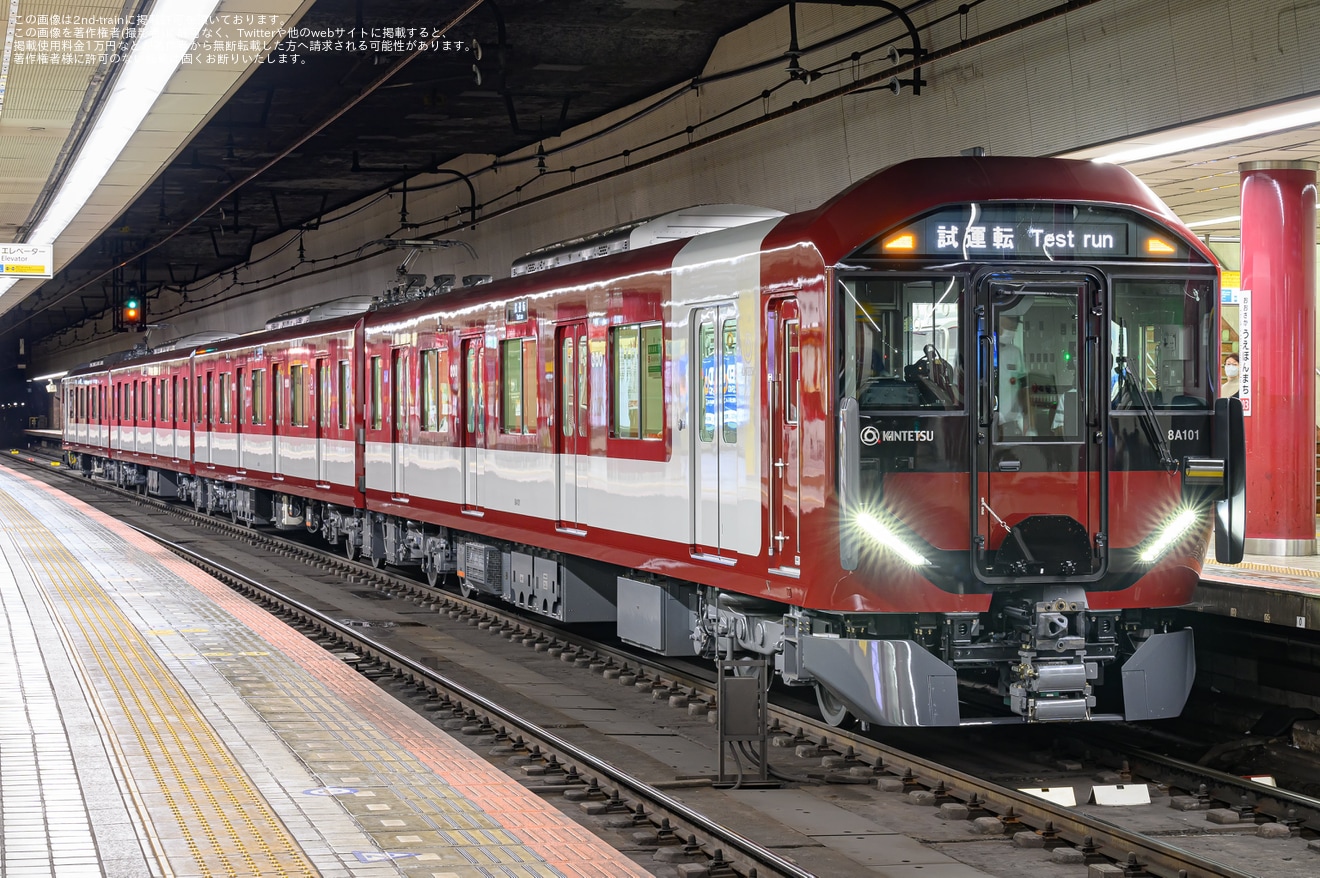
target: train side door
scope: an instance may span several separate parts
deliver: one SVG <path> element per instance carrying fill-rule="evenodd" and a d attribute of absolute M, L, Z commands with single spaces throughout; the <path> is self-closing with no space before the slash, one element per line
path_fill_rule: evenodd
<path fill-rule="evenodd" d="M 236 456 L 236 467 L 239 471 L 243 471 L 245 462 L 244 411 L 245 392 L 244 383 L 247 371 L 241 366 L 235 368 L 234 379 L 234 425 Z"/>
<path fill-rule="evenodd" d="M 731 555 L 737 531 L 738 434 L 740 427 L 738 416 L 738 317 L 733 302 L 695 308 L 691 315 L 692 339 L 690 369 L 694 386 L 691 392 L 692 458 L 693 548 L 699 553 Z"/>
<path fill-rule="evenodd" d="M 209 369 L 205 373 L 204 385 L 201 381 L 198 386 L 200 406 L 198 406 L 197 419 L 202 428 L 205 439 L 204 460 L 198 460 L 213 468 L 214 463 L 215 427 L 214 395 L 215 391 L 215 373 L 213 369 Z"/>
<path fill-rule="evenodd" d="M 282 435 L 287 418 L 284 408 L 284 401 L 286 397 L 285 380 L 285 368 L 283 362 L 272 362 L 270 367 L 271 371 L 271 412 L 272 434 L 272 471 L 277 479 L 282 479 L 284 475 L 283 459 L 281 455 Z"/>
<path fill-rule="evenodd" d="M 1101 497 L 1104 488 L 1105 446 L 1097 440 L 1103 401 L 1100 347 L 1099 285 L 1096 279 L 1083 276 L 1043 280 L 1012 279 L 1001 275 L 982 282 L 978 293 L 982 316 L 978 328 L 982 369 L 978 392 L 979 442 L 975 444 L 974 517 L 977 523 L 975 570 L 983 581 L 1037 577 L 1090 579 L 1102 574 L 1106 524 Z"/>
<path fill-rule="evenodd" d="M 408 438 L 411 391 L 408 357 L 408 349 L 397 348 L 392 351 L 391 373 L 392 405 L 390 409 L 390 427 L 389 434 L 391 471 L 390 482 L 392 495 L 399 498 L 406 493 L 407 442 Z"/>
<path fill-rule="evenodd" d="M 329 479 L 325 451 L 326 435 L 329 425 L 330 411 L 329 402 L 332 397 L 330 386 L 330 374 L 326 359 L 320 356 L 314 360 L 315 378 L 315 389 L 313 421 L 315 468 L 315 479 L 318 485 L 328 486 Z"/>
<path fill-rule="evenodd" d="M 796 299 L 782 299 L 770 303 L 766 338 L 770 338 L 768 373 L 771 382 L 768 397 L 771 431 L 771 447 L 770 556 L 778 560 L 776 567 L 794 569 L 800 565 L 800 496 L 801 462 L 800 426 L 801 414 L 801 356 L 799 307 Z"/>
<path fill-rule="evenodd" d="M 582 519 L 579 497 L 585 481 L 589 450 L 589 382 L 590 366 L 586 322 L 578 321 L 558 327 L 556 346 L 556 412 L 558 424 L 555 431 L 559 505 L 558 509 L 559 527 L 567 529 L 579 529 Z"/>
<path fill-rule="evenodd" d="M 483 450 L 486 445 L 485 392 L 485 341 L 482 335 L 463 339 L 461 343 L 462 363 L 462 378 L 461 385 L 463 412 L 461 435 L 463 482 L 463 508 L 475 511 L 480 505 L 479 486 L 483 463 Z"/>

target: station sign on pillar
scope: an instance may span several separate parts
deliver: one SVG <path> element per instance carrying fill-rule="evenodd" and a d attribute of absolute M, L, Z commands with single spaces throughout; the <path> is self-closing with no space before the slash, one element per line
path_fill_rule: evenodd
<path fill-rule="evenodd" d="M 1246 552 L 1274 555 L 1315 555 L 1316 541 L 1315 398 L 1315 318 L 1317 163 L 1302 161 L 1260 161 L 1240 163 L 1242 217 L 1240 317 L 1241 363 L 1240 399 L 1243 403 L 1247 460 L 1246 511 Z"/>

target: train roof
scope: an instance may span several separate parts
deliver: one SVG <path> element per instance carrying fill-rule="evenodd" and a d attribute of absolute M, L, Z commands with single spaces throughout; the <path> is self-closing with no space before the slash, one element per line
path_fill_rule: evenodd
<path fill-rule="evenodd" d="M 826 265 L 835 265 L 879 235 L 913 217 L 945 205 L 989 201 L 1064 201 L 1126 206 L 1136 210 L 1178 231 L 1188 244 L 1213 264 L 1218 262 L 1207 248 L 1145 184 L 1121 166 L 1099 162 L 1043 157 L 953 156 L 912 159 L 878 170 L 814 209 L 786 217 L 765 240 L 767 250 L 808 240 L 816 244 Z"/>
<path fill-rule="evenodd" d="M 1150 189 L 1124 168 L 1106 163 L 1043 157 L 956 156 L 913 159 L 880 169 L 813 209 L 786 216 L 771 210 L 724 206 L 691 209 L 623 228 L 622 233 L 635 239 L 617 252 L 588 260 L 547 258 L 599 243 L 587 238 L 535 252 L 524 259 L 541 262 L 512 277 L 360 313 L 366 297 L 355 297 L 272 319 L 269 328 L 215 343 L 213 350 L 224 351 L 349 329 L 365 318 L 368 330 L 382 330 L 397 322 L 432 313 L 484 307 L 497 302 L 554 289 L 602 282 L 610 277 L 668 270 L 678 252 L 694 235 L 671 235 L 663 231 L 676 216 L 690 221 L 704 211 L 716 218 L 698 233 L 716 234 L 749 222 L 779 218 L 765 238 L 763 250 L 806 244 L 815 247 L 826 265 L 836 265 L 877 236 L 911 218 L 945 205 L 989 201 L 1062 201 L 1126 206 L 1172 228 L 1213 265 L 1217 260 Z M 133 353 L 127 352 L 115 363 L 108 359 L 71 370 L 71 374 L 122 365 Z M 649 222 L 662 232 L 639 237 L 632 233 Z M 133 360 L 145 364 L 169 357 L 147 354 Z M 290 316 L 307 322 L 291 325 Z"/>

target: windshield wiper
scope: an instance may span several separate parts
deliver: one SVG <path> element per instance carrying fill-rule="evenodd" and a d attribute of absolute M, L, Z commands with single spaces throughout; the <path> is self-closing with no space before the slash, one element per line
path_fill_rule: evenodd
<path fill-rule="evenodd" d="M 1131 396 L 1135 396 L 1140 403 L 1140 423 L 1148 439 L 1157 452 L 1162 466 L 1170 473 L 1175 472 L 1178 466 L 1160 429 L 1153 406 L 1145 390 L 1127 367 L 1126 358 L 1120 358 L 1116 370 L 1123 381 Z"/>

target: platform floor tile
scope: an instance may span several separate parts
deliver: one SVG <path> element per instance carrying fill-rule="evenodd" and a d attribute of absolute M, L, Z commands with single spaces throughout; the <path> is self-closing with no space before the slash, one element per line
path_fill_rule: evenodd
<path fill-rule="evenodd" d="M 105 741 L 99 772 L 116 794 L 82 805 L 99 857 L 115 850 L 127 869 L 114 875 L 404 875 L 485 878 L 489 876 L 642 876 L 649 874 L 295 631 L 151 542 L 98 513 L 21 477 L 0 474 L 0 520 L 6 527 L 5 555 L 15 573 L 11 590 L 0 583 L 0 599 L 39 604 L 48 614 L 46 636 L 31 632 L 45 652 L 66 653 L 74 687 L 51 688 L 55 701 L 78 699 L 99 715 L 94 740 Z M 79 773 L 97 768 L 93 760 L 70 760 Z M 129 841 L 139 842 L 137 861 L 130 860 Z M 67 750 L 85 746 L 68 734 Z M 118 810 L 100 800 L 118 798 Z"/>

